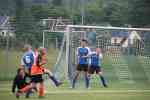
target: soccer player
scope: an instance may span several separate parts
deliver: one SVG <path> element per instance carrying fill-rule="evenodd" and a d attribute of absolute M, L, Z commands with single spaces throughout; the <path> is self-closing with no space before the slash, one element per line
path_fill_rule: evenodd
<path fill-rule="evenodd" d="M 39 83 L 39 85 L 38 94 L 40 98 L 43 97 L 44 97 L 44 81 L 42 77 L 42 76 L 44 72 L 44 68 L 40 66 L 41 60 L 40 59 L 42 58 L 39 57 L 39 53 L 38 55 L 34 55 L 34 62 L 31 67 L 29 71 L 31 80 L 31 84 L 28 85 L 21 90 L 17 93 L 18 97 L 23 93 L 26 93 L 32 89 L 35 88 L 38 83 Z"/>
<path fill-rule="evenodd" d="M 46 49 L 44 48 L 40 48 L 39 47 L 38 52 L 35 53 L 34 63 L 31 68 L 30 71 L 31 80 L 31 84 L 27 86 L 21 91 L 20 90 L 20 94 L 18 93 L 19 96 L 21 93 L 25 93 L 31 90 L 32 89 L 36 88 L 37 83 L 39 83 L 39 89 L 38 89 L 40 99 L 42 97 L 44 97 L 44 81 L 42 77 L 42 75 L 46 73 L 47 74 L 48 74 L 51 80 L 53 80 L 57 87 L 58 86 L 61 84 L 61 83 L 57 81 L 50 71 L 42 66 L 45 64 L 46 64 Z"/>
<path fill-rule="evenodd" d="M 77 48 L 77 61 L 76 74 L 73 80 L 72 84 L 72 88 L 75 88 L 75 84 L 79 76 L 82 71 L 84 72 L 85 78 L 86 87 L 87 89 L 89 85 L 88 72 L 88 63 L 89 61 L 88 60 L 90 52 L 89 46 L 88 48 L 87 45 L 87 40 L 83 39 L 82 39 L 80 44 L 81 46 Z"/>
<path fill-rule="evenodd" d="M 103 76 L 101 67 L 102 65 L 101 66 L 101 61 L 103 56 L 102 55 L 101 49 L 99 48 L 97 48 L 95 53 L 95 51 L 91 52 L 90 57 L 90 65 L 88 73 L 89 71 L 89 78 L 92 77 L 90 76 L 96 72 L 97 75 L 99 75 L 101 81 L 104 87 L 108 87 L 107 86 L 106 82 Z"/>
<path fill-rule="evenodd" d="M 46 64 L 46 49 L 42 47 L 41 46 L 38 50 L 38 54 L 39 52 L 38 57 L 39 61 L 38 62 L 39 65 L 37 65 L 43 67 L 44 74 L 48 74 L 49 77 L 54 83 L 57 87 L 61 85 L 62 83 L 63 82 L 59 82 L 55 77 L 52 72 L 44 67 L 42 66 Z"/>
<path fill-rule="evenodd" d="M 26 73 L 30 74 L 30 71 L 32 66 L 34 62 L 34 51 L 33 53 L 32 48 L 29 44 L 25 44 L 27 45 L 24 45 L 23 51 L 25 52 L 23 55 L 21 59 L 21 66 L 25 69 Z"/>
<path fill-rule="evenodd" d="M 21 60 L 22 69 L 23 68 L 24 68 L 30 77 L 31 78 L 31 82 L 30 84 L 26 86 L 22 89 L 16 93 L 17 97 L 19 97 L 22 93 L 26 93 L 30 91 L 32 89 L 36 88 L 37 83 L 39 83 L 39 87 L 38 91 L 39 93 L 39 97 L 43 97 L 44 95 L 44 81 L 42 77 L 43 73 L 43 69 L 40 65 L 39 67 L 39 63 L 40 63 L 38 58 L 39 58 L 37 54 L 33 52 L 31 46 L 27 44 L 27 45 L 24 46 L 24 50 L 25 52 Z"/>
<path fill-rule="evenodd" d="M 12 93 L 16 93 L 16 97 L 19 98 L 18 92 L 19 93 L 20 91 L 24 91 L 23 90 L 26 86 L 30 84 L 30 76 L 29 78 L 28 74 L 26 74 L 24 69 L 23 68 L 19 68 L 17 71 L 17 75 L 15 77 L 13 81 L 12 89 Z M 30 90 L 26 92 L 26 98 L 28 98 L 32 92 L 32 90 Z M 17 89 L 17 94 L 16 91 L 16 87 Z"/>

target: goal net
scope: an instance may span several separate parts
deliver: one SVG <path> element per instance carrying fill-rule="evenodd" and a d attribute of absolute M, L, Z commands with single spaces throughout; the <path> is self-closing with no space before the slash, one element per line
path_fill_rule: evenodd
<path fill-rule="evenodd" d="M 149 46 L 150 40 L 149 41 L 150 35 L 150 28 L 133 28 L 113 27 L 92 26 L 72 25 L 68 25 L 66 29 L 66 34 L 65 32 L 66 38 L 66 62 L 67 66 L 66 70 L 69 79 L 72 80 L 74 76 L 77 60 L 76 51 L 78 46 L 79 48 L 80 44 L 80 40 L 82 39 L 86 39 L 91 50 L 95 50 L 97 48 L 101 48 L 103 54 L 102 67 L 106 73 L 106 77 L 110 79 L 111 80 L 116 80 L 116 79 L 122 82 L 134 82 L 133 79 L 133 74 L 131 70 L 132 69 L 136 69 L 137 71 L 141 68 L 137 69 L 137 64 L 141 64 L 142 65 L 138 67 L 141 67 L 144 71 L 144 72 L 149 81 L 150 79 L 150 67 L 149 69 L 150 62 L 149 64 L 150 58 L 150 44 Z"/>
<path fill-rule="evenodd" d="M 149 41 L 150 35 L 150 29 L 148 28 L 131 28 L 113 27 L 91 26 L 71 25 L 67 25 L 65 30 L 61 32 L 55 33 L 57 32 L 53 32 L 54 36 L 58 38 L 58 36 L 62 33 L 63 35 L 59 37 L 61 39 L 53 39 L 59 41 L 58 43 L 53 43 L 56 44 L 60 44 L 57 46 L 53 46 L 55 47 L 59 47 L 55 49 L 56 53 L 55 58 L 53 63 L 48 66 L 52 66 L 52 70 L 56 77 L 61 80 L 69 80 L 70 83 L 75 75 L 75 71 L 77 62 L 76 50 L 78 49 L 76 48 L 80 46 L 80 40 L 85 38 L 88 42 L 88 46 L 91 50 L 95 50 L 97 48 L 101 48 L 103 54 L 102 67 L 103 71 L 104 69 L 105 75 L 108 80 L 115 81 L 134 83 L 135 79 L 133 79 L 133 77 L 144 78 L 148 79 L 150 83 L 150 46 L 150 39 Z M 47 36 L 53 33 L 45 32 L 43 44 L 44 44 L 44 46 L 48 48 L 52 42 L 49 37 L 53 37 L 51 36 Z M 137 75 L 139 74 L 134 71 L 135 70 L 140 73 L 141 76 Z M 53 54 L 50 52 L 48 52 L 48 54 Z M 50 62 L 53 59 L 49 59 Z"/>

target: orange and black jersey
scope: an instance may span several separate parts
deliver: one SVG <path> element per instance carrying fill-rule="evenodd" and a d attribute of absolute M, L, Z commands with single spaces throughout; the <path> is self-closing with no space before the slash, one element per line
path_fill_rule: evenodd
<path fill-rule="evenodd" d="M 47 56 L 43 55 L 38 54 L 38 56 L 34 59 L 36 59 L 34 64 L 33 65 L 31 69 L 31 75 L 37 75 L 45 73 L 44 72 L 44 67 L 42 65 L 46 64 L 46 57 Z"/>

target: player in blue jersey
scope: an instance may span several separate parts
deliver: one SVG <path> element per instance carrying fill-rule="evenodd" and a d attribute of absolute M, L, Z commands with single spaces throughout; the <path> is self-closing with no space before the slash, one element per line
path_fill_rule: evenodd
<path fill-rule="evenodd" d="M 103 58 L 102 53 L 100 48 L 97 48 L 96 51 L 92 51 L 90 54 L 90 58 L 89 63 L 90 61 L 90 66 L 88 71 L 89 75 L 88 77 L 90 78 L 93 73 L 94 75 L 95 71 L 97 75 L 99 75 L 101 81 L 104 87 L 107 87 L 107 85 L 102 73 L 102 68 L 101 70 L 102 63 L 101 65 L 102 61 L 101 63 L 102 59 L 102 56 Z"/>
<path fill-rule="evenodd" d="M 23 49 L 25 53 L 23 55 L 21 59 L 21 65 L 29 75 L 30 73 L 30 71 L 32 66 L 34 62 L 34 58 L 35 56 L 33 50 L 32 52 L 32 47 L 28 44 L 26 44 Z"/>
<path fill-rule="evenodd" d="M 82 71 L 83 71 L 85 76 L 86 87 L 87 89 L 89 85 L 88 72 L 88 67 L 89 61 L 88 60 L 90 52 L 90 49 L 86 46 L 87 42 L 87 40 L 83 39 L 81 41 L 81 46 L 77 48 L 77 61 L 76 74 L 73 80 L 72 84 L 72 88 L 75 88 L 75 84 L 81 72 Z"/>

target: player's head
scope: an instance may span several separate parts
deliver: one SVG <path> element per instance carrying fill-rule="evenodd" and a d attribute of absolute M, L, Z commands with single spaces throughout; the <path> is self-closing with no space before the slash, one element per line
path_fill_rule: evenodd
<path fill-rule="evenodd" d="M 96 48 L 96 53 L 99 54 L 101 53 L 101 48 Z"/>
<path fill-rule="evenodd" d="M 31 45 L 27 44 L 25 44 L 23 48 L 23 51 L 28 51 L 32 49 Z"/>
<path fill-rule="evenodd" d="M 85 47 L 87 44 L 87 40 L 86 39 L 82 39 L 80 42 L 81 47 Z"/>
<path fill-rule="evenodd" d="M 38 52 L 39 50 L 39 53 L 43 55 L 46 54 L 46 48 L 42 47 L 39 47 Z"/>
<path fill-rule="evenodd" d="M 23 76 L 25 76 L 25 72 L 23 68 L 19 68 L 17 71 L 17 74 Z"/>

